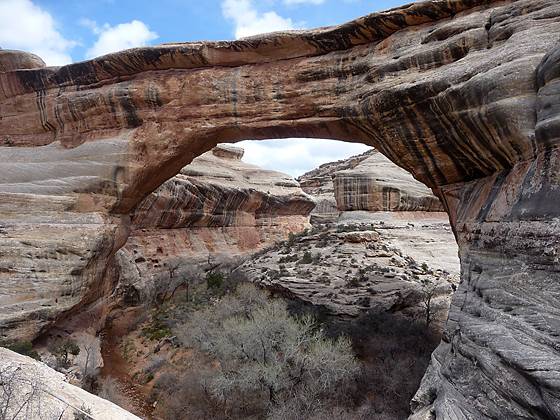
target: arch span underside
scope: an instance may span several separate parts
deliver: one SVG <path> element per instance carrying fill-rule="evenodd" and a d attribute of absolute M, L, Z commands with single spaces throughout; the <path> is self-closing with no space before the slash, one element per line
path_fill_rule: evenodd
<path fill-rule="evenodd" d="M 560 177 L 560 46 L 560 6 L 556 0 L 444 0 L 421 3 L 362 18 L 342 26 L 313 31 L 273 34 L 234 42 L 177 44 L 130 50 L 59 68 L 42 68 L 39 60 L 24 54 L 4 51 L 0 56 L 0 219 L 1 280 L 7 292 L 0 296 L 0 332 L 7 337 L 35 337 L 62 315 L 74 314 L 112 292 L 107 272 L 114 254 L 128 238 L 129 214 L 143 198 L 197 156 L 219 143 L 248 139 L 314 137 L 361 142 L 375 147 L 432 189 L 447 207 L 460 249 L 463 280 L 454 298 L 445 335 L 412 405 L 416 418 L 560 418 Z M 50 293 L 33 296 L 38 284 Z M 15 293 L 22 297 L 15 304 L 9 298 Z"/>

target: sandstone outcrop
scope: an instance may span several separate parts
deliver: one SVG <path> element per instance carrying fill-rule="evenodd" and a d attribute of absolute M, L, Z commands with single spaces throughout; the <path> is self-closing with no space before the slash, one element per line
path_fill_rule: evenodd
<path fill-rule="evenodd" d="M 414 411 L 441 418 L 560 418 L 559 302 L 560 282 L 559 214 L 560 124 L 560 5 L 557 0 L 432 0 L 366 16 L 344 25 L 312 31 L 279 33 L 232 42 L 176 44 L 134 49 L 58 68 L 27 68 L 0 72 L 0 199 L 2 203 L 0 281 L 22 287 L 21 292 L 43 290 L 48 308 L 28 327 L 29 336 L 112 290 L 105 280 L 106 267 L 127 238 L 130 212 L 150 193 L 199 155 L 220 143 L 250 138 L 317 137 L 361 142 L 372 146 L 433 190 L 448 212 L 460 248 L 462 281 L 453 299 L 446 333 L 413 405 Z M 26 308 L 13 305 L 0 316 L 2 334 Z M 0 296 L 1 303 L 13 302 L 13 296 Z"/>
<path fill-rule="evenodd" d="M 0 408 L 0 413 L 5 419 L 23 420 L 65 419 L 74 420 L 76 415 L 81 415 L 85 418 L 113 420 L 139 420 L 139 418 L 111 402 L 91 394 L 78 387 L 66 382 L 64 375 L 37 361 L 6 349 L 0 347 L 0 390 L 3 404 Z"/>
<path fill-rule="evenodd" d="M 335 226 L 324 226 L 307 233 L 299 235 L 248 260 L 235 270 L 244 274 L 249 280 L 289 297 L 324 308 L 330 314 L 346 316 L 357 316 L 367 311 L 397 313 L 421 320 L 425 312 L 423 301 L 425 290 L 422 282 L 428 282 L 434 289 L 432 309 L 440 323 L 446 317 L 452 293 L 459 280 L 459 266 L 455 251 L 455 264 L 442 264 L 435 256 L 410 251 L 410 245 L 404 242 L 393 244 L 395 237 L 400 235 L 413 238 L 415 247 L 451 244 L 452 250 L 454 239 L 446 219 L 435 217 L 428 213 L 394 217 L 391 213 L 377 214 L 377 220 L 371 217 L 361 220 L 347 220 Z M 423 228 L 417 230 L 410 222 L 411 218 Z"/>
<path fill-rule="evenodd" d="M 434 300 L 440 315 L 447 315 L 451 293 L 458 283 L 459 265 L 457 245 L 446 214 L 438 198 L 426 187 L 377 151 L 373 149 L 362 154 L 343 160 L 324 164 L 299 178 L 302 188 L 314 197 L 319 204 L 312 213 L 312 220 L 320 226 L 326 221 L 331 228 L 323 227 L 325 231 L 303 237 L 297 247 L 299 252 L 289 250 L 295 245 L 272 249 L 245 263 L 240 269 L 253 281 L 309 303 L 322 306 L 332 314 L 356 316 L 365 311 L 399 312 L 415 318 L 422 317 L 422 281 L 428 281 L 436 285 L 438 294 Z M 315 255 L 312 263 L 302 264 L 304 249 Z"/>
<path fill-rule="evenodd" d="M 313 220 L 318 223 L 325 222 L 334 222 L 341 212 L 350 211 L 444 211 L 443 206 L 437 197 L 424 185 L 413 178 L 411 174 L 396 165 L 379 152 L 374 149 L 362 154 L 335 162 L 326 163 L 298 178 L 303 190 L 314 197 L 317 205 L 312 214 Z"/>
<path fill-rule="evenodd" d="M 340 213 L 336 202 L 333 178 L 338 171 L 351 169 L 355 167 L 369 156 L 370 152 L 365 153 L 335 162 L 326 163 L 304 174 L 297 179 L 304 191 L 315 199 L 316 205 L 312 212 L 312 223 L 331 223 L 337 220 Z"/>
<path fill-rule="evenodd" d="M 296 181 L 287 175 L 242 162 L 243 149 L 227 145 L 220 145 L 197 158 L 140 203 L 132 217 L 131 233 L 126 243 L 116 254 L 119 285 L 116 293 L 127 299 L 144 302 L 164 297 L 185 281 L 192 281 L 204 270 L 220 264 L 234 264 L 244 257 L 278 241 L 287 239 L 290 233 L 298 233 L 309 227 L 309 214 L 315 205 L 312 199 L 303 192 Z"/>
<path fill-rule="evenodd" d="M 436 211 L 443 212 L 444 208 L 438 198 L 424 185 L 414 179 L 412 175 L 389 160 L 379 152 L 374 150 L 365 153 L 368 157 L 352 168 L 338 171 L 333 174 L 335 200 L 339 211 Z"/>

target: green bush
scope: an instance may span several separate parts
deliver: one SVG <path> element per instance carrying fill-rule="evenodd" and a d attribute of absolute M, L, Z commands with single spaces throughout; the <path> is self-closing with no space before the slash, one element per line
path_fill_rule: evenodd
<path fill-rule="evenodd" d="M 33 349 L 33 344 L 29 341 L 7 341 L 9 342 L 0 343 L 0 347 L 4 347 L 10 350 L 15 352 L 32 358 L 40 361 L 41 359 L 38 353 Z"/>
<path fill-rule="evenodd" d="M 304 264 L 310 264 L 313 262 L 313 258 L 311 253 L 308 251 L 306 251 L 303 256 L 299 262 L 299 263 Z"/>
<path fill-rule="evenodd" d="M 56 357 L 58 365 L 64 367 L 68 367 L 69 363 L 69 355 L 77 356 L 80 352 L 80 348 L 76 342 L 71 339 L 67 339 L 65 340 L 54 343 L 55 344 L 49 348 L 50 352 Z"/>
<path fill-rule="evenodd" d="M 218 272 L 209 272 L 206 276 L 206 281 L 208 289 L 215 290 L 220 290 L 223 288 L 224 282 L 224 276 L 222 273 Z"/>
<path fill-rule="evenodd" d="M 155 313 L 150 323 L 146 327 L 142 328 L 142 335 L 152 341 L 160 340 L 164 338 L 172 335 L 172 331 L 170 329 L 167 325 L 164 319 L 166 315 L 161 311 Z"/>

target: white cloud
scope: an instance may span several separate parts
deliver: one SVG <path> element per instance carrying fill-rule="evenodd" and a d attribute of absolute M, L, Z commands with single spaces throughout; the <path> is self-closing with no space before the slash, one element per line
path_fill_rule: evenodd
<path fill-rule="evenodd" d="M 297 177 L 325 163 L 343 159 L 361 153 L 371 148 L 363 144 L 321 139 L 284 139 L 280 140 L 244 141 L 235 144 L 245 149 L 244 161 L 268 169 L 280 171 Z"/>
<path fill-rule="evenodd" d="M 254 7 L 252 0 L 224 0 L 222 3 L 222 12 L 224 17 L 232 21 L 235 25 L 235 36 L 237 39 L 263 33 L 292 29 L 302 26 L 300 24 L 296 24 L 289 18 L 285 18 L 272 11 L 261 13 Z M 285 0 L 288 1 L 295 1 L 293 0 Z"/>
<path fill-rule="evenodd" d="M 143 46 L 147 45 L 150 41 L 155 40 L 159 36 L 154 32 L 150 31 L 149 27 L 141 21 L 135 20 L 127 23 L 123 23 L 113 26 L 106 24 L 100 27 L 93 21 L 86 19 L 82 19 L 81 24 L 91 29 L 99 37 L 92 47 L 87 50 L 86 57 L 91 58 L 114 52 L 120 51 L 126 49 Z"/>
<path fill-rule="evenodd" d="M 72 59 L 69 52 L 77 43 L 71 40 L 65 39 L 57 29 L 55 20 L 49 13 L 36 5 L 30 0 L 0 0 L 0 47 L 7 49 L 16 49 L 28 51 L 38 55 L 49 65 L 56 66 L 71 63 Z"/>

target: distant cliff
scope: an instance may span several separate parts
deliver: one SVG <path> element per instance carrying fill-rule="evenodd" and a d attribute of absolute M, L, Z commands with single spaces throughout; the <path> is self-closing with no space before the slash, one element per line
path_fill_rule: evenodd
<path fill-rule="evenodd" d="M 413 211 L 444 212 L 443 207 L 439 199 L 423 184 L 415 180 L 410 173 L 399 167 L 376 150 L 372 150 L 359 157 L 366 157 L 356 165 L 351 165 L 350 168 L 337 171 L 333 174 L 335 200 L 339 211 L 353 211 L 357 210 L 372 211 Z M 356 158 L 350 158 L 351 163 Z"/>
<path fill-rule="evenodd" d="M 307 193 L 313 196 L 318 204 L 312 213 L 313 220 L 317 222 L 333 222 L 343 211 L 411 211 L 444 212 L 443 207 L 439 199 L 423 184 L 415 180 L 410 173 L 399 167 L 376 150 L 373 149 L 362 154 L 345 159 L 324 164 L 298 178 L 302 189 Z"/>

